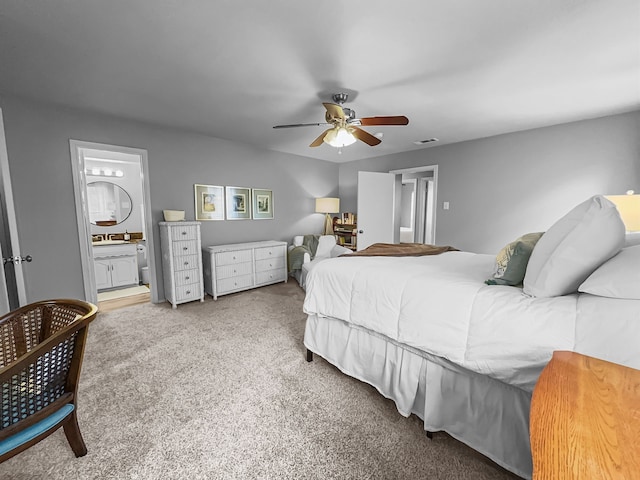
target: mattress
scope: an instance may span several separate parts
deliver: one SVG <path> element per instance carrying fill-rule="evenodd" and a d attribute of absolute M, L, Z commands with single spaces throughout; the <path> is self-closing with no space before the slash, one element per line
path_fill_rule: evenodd
<path fill-rule="evenodd" d="M 417 257 L 341 257 L 322 261 L 308 276 L 304 311 L 309 315 L 339 319 L 378 333 L 395 341 L 431 355 L 438 356 L 473 372 L 488 376 L 530 392 L 545 364 L 549 361 L 554 350 L 571 350 L 640 369 L 640 354 L 632 340 L 640 338 L 640 301 L 607 299 L 584 294 L 576 294 L 550 298 L 534 298 L 526 295 L 517 287 L 485 285 L 483 281 L 492 276 L 495 256 L 462 252 L 447 252 L 440 255 Z"/>

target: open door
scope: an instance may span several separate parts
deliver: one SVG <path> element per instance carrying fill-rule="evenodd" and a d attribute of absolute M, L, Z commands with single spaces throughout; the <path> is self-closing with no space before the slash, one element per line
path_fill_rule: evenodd
<path fill-rule="evenodd" d="M 394 243 L 395 237 L 394 233 L 395 229 L 396 200 L 395 187 L 396 180 L 395 175 L 390 173 L 368 172 L 358 172 L 357 217 L 358 234 L 357 239 L 357 249 L 361 250 L 375 243 Z"/>
<path fill-rule="evenodd" d="M 31 261 L 31 256 L 21 257 L 17 231 L 17 224 L 14 206 L 3 118 L 0 108 L 0 258 L 2 258 L 3 270 L 0 280 L 0 316 L 27 303 L 26 298 L 26 291 L 22 266 L 22 261 Z"/>

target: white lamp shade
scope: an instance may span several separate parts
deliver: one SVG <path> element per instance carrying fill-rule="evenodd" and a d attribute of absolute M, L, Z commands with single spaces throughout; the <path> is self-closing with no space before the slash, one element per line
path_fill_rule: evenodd
<path fill-rule="evenodd" d="M 323 141 L 333 147 L 339 148 L 350 145 L 356 142 L 356 139 L 348 129 L 343 127 L 335 127 L 328 132 L 323 139 Z"/>
<path fill-rule="evenodd" d="M 616 205 L 617 208 L 628 232 L 640 232 L 640 194 L 630 195 L 606 195 L 605 197 Z"/>
<path fill-rule="evenodd" d="M 336 213 L 340 212 L 340 202 L 339 198 L 327 197 L 323 198 L 317 198 L 316 201 L 316 210 L 315 208 L 316 213 Z"/>

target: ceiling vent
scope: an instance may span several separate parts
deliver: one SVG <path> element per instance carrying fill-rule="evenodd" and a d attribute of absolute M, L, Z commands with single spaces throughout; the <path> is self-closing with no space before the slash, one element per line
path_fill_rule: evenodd
<path fill-rule="evenodd" d="M 429 139 L 418 141 L 412 142 L 417 145 L 422 145 L 430 143 L 439 141 L 439 139 L 435 138 L 431 138 Z"/>

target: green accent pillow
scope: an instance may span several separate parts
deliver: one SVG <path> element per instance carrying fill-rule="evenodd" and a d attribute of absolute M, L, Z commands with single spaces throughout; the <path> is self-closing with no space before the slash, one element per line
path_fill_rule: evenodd
<path fill-rule="evenodd" d="M 525 275 L 528 262 L 535 245 L 542 236 L 544 232 L 538 232 L 524 235 L 502 248 L 496 257 L 496 271 L 493 277 L 484 282 L 489 285 L 503 285 L 518 286 L 522 284 Z"/>

